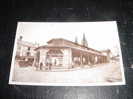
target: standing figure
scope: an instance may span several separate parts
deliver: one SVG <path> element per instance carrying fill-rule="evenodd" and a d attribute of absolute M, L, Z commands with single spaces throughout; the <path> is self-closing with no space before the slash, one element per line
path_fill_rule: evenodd
<path fill-rule="evenodd" d="M 40 70 L 44 69 L 43 68 L 43 63 L 41 61 L 40 66 Z"/>
<path fill-rule="evenodd" d="M 52 62 L 50 58 L 49 59 L 49 70 L 51 70 L 52 64 Z"/>
<path fill-rule="evenodd" d="M 54 65 L 56 66 L 57 62 L 56 63 L 56 58 L 54 61 Z"/>
<path fill-rule="evenodd" d="M 39 63 L 36 62 L 35 65 L 37 71 L 39 68 Z"/>
<path fill-rule="evenodd" d="M 48 70 L 51 70 L 52 63 L 50 58 L 48 57 L 47 56 L 46 65 L 48 68 Z"/>

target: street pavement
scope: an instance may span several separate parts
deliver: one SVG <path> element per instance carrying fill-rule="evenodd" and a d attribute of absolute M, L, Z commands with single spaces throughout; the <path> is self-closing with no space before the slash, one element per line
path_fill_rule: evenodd
<path fill-rule="evenodd" d="M 13 76 L 12 80 L 15 82 L 33 83 L 44 83 L 42 84 L 49 83 L 74 83 L 81 84 L 98 83 L 106 83 L 121 82 L 122 80 L 122 72 L 120 68 L 120 64 L 116 62 L 112 62 L 110 63 L 94 65 L 90 67 L 91 66 L 86 66 L 83 68 L 77 68 L 70 70 L 64 70 L 60 71 L 56 70 L 48 71 L 44 71 L 36 70 L 35 68 L 31 67 L 21 67 L 15 66 L 13 74 Z"/>

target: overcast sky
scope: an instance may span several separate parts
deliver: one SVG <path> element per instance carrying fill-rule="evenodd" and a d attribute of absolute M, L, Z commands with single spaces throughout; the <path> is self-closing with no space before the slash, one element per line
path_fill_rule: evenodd
<path fill-rule="evenodd" d="M 19 22 L 18 24 L 16 37 L 19 38 L 19 36 L 23 36 L 23 40 L 35 43 L 35 42 L 41 44 L 39 45 L 44 45 L 48 43 L 45 43 L 51 39 L 56 38 L 63 38 L 71 41 L 75 41 L 75 37 L 79 38 L 78 39 L 78 42 L 81 43 L 81 40 L 83 36 L 83 32 L 84 33 L 88 42 L 88 47 L 94 48 L 98 50 L 109 49 L 107 48 L 111 49 L 119 44 L 118 34 L 117 25 L 115 21 L 107 21 L 103 22 Z"/>

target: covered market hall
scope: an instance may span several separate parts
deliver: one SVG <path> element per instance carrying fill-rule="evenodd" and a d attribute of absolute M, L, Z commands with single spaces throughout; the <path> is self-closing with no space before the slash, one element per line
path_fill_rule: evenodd
<path fill-rule="evenodd" d="M 76 67 L 93 66 L 95 64 L 97 64 L 106 63 L 110 61 L 110 50 L 104 51 L 99 51 L 88 47 L 71 41 L 65 39 L 59 38 L 54 38 L 56 39 L 52 39 L 47 42 L 47 45 L 37 47 L 35 50 L 36 52 L 34 63 L 34 65 L 40 65 L 47 66 L 49 63 L 51 66 L 51 68 L 61 67 L 62 68 L 72 68 Z"/>

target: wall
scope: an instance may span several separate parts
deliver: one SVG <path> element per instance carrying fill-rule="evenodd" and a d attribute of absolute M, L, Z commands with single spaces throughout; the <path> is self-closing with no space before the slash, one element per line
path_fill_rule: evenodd
<path fill-rule="evenodd" d="M 66 49 L 64 49 L 62 50 L 63 54 L 63 66 L 67 68 L 71 68 L 72 64 L 72 52 L 70 48 Z"/>
<path fill-rule="evenodd" d="M 40 52 L 40 59 L 39 63 L 43 62 L 41 63 L 45 64 L 46 60 L 46 55 L 48 51 L 48 49 L 41 49 L 39 50 Z"/>

